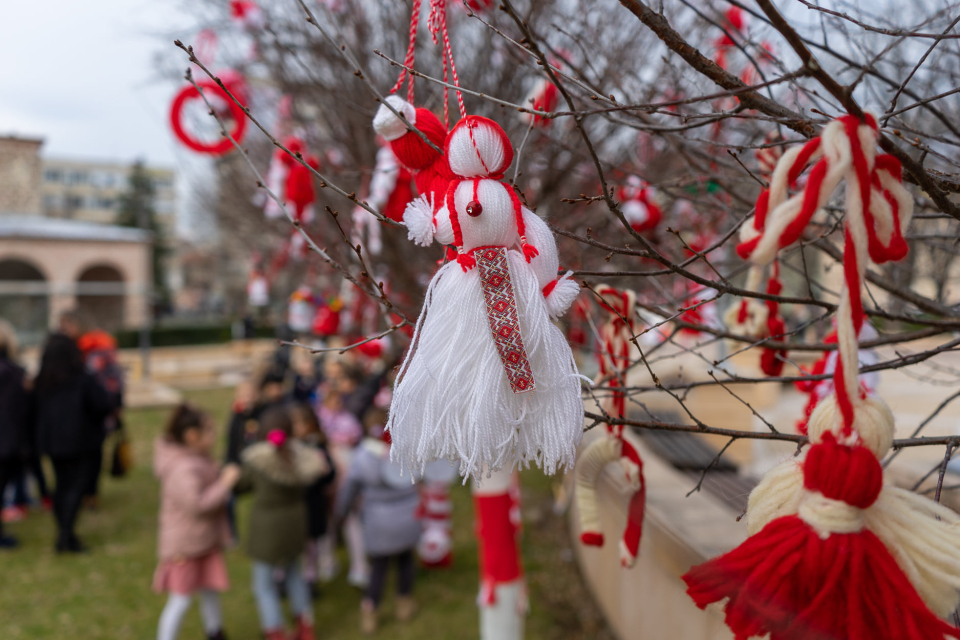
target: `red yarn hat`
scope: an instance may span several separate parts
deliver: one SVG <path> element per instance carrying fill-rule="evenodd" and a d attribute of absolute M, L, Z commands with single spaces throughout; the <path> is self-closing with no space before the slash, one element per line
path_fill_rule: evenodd
<path fill-rule="evenodd" d="M 460 120 L 452 129 L 446 139 L 444 151 L 453 172 L 463 178 L 482 177 L 500 180 L 513 159 L 513 149 L 509 139 L 500 125 L 490 119 L 480 116 L 471 115 Z"/>
<path fill-rule="evenodd" d="M 425 169 L 435 162 L 439 155 L 437 151 L 426 144 L 420 136 L 413 132 L 391 141 L 391 148 L 401 163 L 412 171 L 419 171 Z M 421 132 L 435 145 L 442 148 L 447 135 L 447 130 L 436 116 L 429 110 L 421 107 L 416 109 L 416 127 Z"/>
<path fill-rule="evenodd" d="M 443 152 L 451 169 L 460 179 L 451 181 L 446 193 L 446 202 L 451 221 L 455 245 L 461 250 L 457 261 L 465 271 L 475 266 L 475 260 L 469 252 L 463 252 L 463 240 L 459 217 L 456 210 L 454 195 L 459 184 L 464 181 L 472 180 L 474 193 L 472 198 L 476 201 L 479 179 L 502 180 L 504 172 L 513 161 L 513 148 L 504 130 L 496 122 L 481 116 L 466 116 L 457 123 L 447 137 Z M 511 200 L 521 245 L 525 257 L 528 262 L 539 254 L 537 248 L 527 243 L 525 225 L 520 201 L 515 191 L 509 185 L 501 183 Z"/>

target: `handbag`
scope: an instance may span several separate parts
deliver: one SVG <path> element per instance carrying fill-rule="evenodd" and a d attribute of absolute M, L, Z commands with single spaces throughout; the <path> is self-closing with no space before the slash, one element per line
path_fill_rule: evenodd
<path fill-rule="evenodd" d="M 126 476 L 132 468 L 134 463 L 133 456 L 133 448 L 131 443 L 127 437 L 124 427 L 121 423 L 117 429 L 111 463 L 110 471 L 110 475 L 115 478 L 122 478 Z"/>

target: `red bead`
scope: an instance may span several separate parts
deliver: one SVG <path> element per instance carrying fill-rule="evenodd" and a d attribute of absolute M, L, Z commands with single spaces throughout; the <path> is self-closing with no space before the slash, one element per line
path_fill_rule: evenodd
<path fill-rule="evenodd" d="M 466 213 L 472 217 L 477 217 L 481 215 L 483 210 L 481 205 L 478 201 L 474 200 L 467 205 L 466 209 Z"/>

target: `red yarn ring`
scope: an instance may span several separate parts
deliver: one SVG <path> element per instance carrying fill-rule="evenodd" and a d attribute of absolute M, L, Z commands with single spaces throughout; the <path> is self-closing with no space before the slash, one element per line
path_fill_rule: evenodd
<path fill-rule="evenodd" d="M 195 152 L 217 156 L 221 156 L 229 152 L 234 147 L 229 137 L 223 137 L 215 142 L 205 142 L 196 138 L 183 127 L 182 120 L 184 106 L 191 100 L 202 99 L 196 87 L 191 84 L 183 88 L 177 95 L 172 103 L 170 115 L 170 124 L 177 139 L 187 147 Z M 230 111 L 230 115 L 234 122 L 233 130 L 229 134 L 239 143 L 243 140 L 247 125 L 246 115 L 243 109 L 236 103 L 211 79 L 196 82 L 207 97 L 213 94 L 225 101 Z M 242 99 L 235 90 L 230 90 L 237 98 Z"/>

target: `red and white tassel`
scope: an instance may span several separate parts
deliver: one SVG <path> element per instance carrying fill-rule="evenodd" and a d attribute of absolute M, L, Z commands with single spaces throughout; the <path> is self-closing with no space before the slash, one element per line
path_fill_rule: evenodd
<path fill-rule="evenodd" d="M 576 469 L 575 497 L 578 509 L 582 543 L 589 546 L 603 546 L 605 541 L 600 522 L 596 490 L 600 475 L 609 464 L 618 463 L 631 493 L 626 527 L 619 544 L 621 565 L 627 568 L 634 566 L 639 550 L 646 496 L 642 460 L 634 447 L 623 438 L 623 427 L 607 425 L 606 435 L 590 444 L 578 457 Z M 599 330 L 601 342 L 599 354 L 600 378 L 611 377 L 607 384 L 614 389 L 609 410 L 617 417 L 625 416 L 625 394 L 617 389 L 623 385 L 620 377 L 629 365 L 630 346 L 635 335 L 636 295 L 632 290 L 619 291 L 607 285 L 599 285 L 596 289 L 602 307 L 609 312 L 609 319 Z"/>
<path fill-rule="evenodd" d="M 785 324 L 779 313 L 779 303 L 774 300 L 761 300 L 753 298 L 746 298 L 738 305 L 733 306 L 726 312 L 725 321 L 728 328 L 732 331 L 756 340 L 764 339 L 781 340 L 787 330 Z M 786 350 L 770 348 L 765 346 L 761 350 L 759 365 L 764 374 L 771 377 L 781 376 L 784 363 L 783 356 Z M 782 283 L 779 278 L 779 264 L 774 262 L 773 272 L 767 283 L 766 294 L 778 295 L 782 289 Z M 762 277 L 762 268 L 755 266 L 749 270 L 746 288 L 752 291 L 756 290 Z"/>
<path fill-rule="evenodd" d="M 725 619 L 738 640 L 769 633 L 772 640 L 790 640 L 815 637 L 836 640 L 926 640 L 960 636 L 960 631 L 940 619 L 960 601 L 960 519 L 924 497 L 884 486 L 880 461 L 893 443 L 893 416 L 882 401 L 859 392 L 858 335 L 863 323 L 861 286 L 868 259 L 881 262 L 905 255 L 903 233 L 912 213 L 912 199 L 901 183 L 899 165 L 893 157 L 876 155 L 878 132 L 875 118 L 867 115 L 865 123 L 847 115 L 826 126 L 821 137 L 785 153 L 773 176 L 770 191 L 760 195 L 754 224 L 746 226 L 739 252 L 759 264 L 769 263 L 778 250 L 797 240 L 818 208 L 825 204 L 842 179 L 846 181 L 844 275 L 837 321 L 839 348 L 834 393 L 819 404 L 808 423 L 811 445 L 802 463 L 790 461 L 773 470 L 751 494 L 749 513 L 751 537 L 733 551 L 694 568 L 684 576 L 690 595 L 700 608 L 725 599 Z M 803 191 L 787 199 L 787 190 L 810 160 L 817 160 Z"/>

